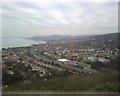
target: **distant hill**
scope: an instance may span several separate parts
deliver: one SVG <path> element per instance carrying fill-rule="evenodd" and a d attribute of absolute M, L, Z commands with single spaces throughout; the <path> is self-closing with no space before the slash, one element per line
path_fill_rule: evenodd
<path fill-rule="evenodd" d="M 75 37 L 71 36 L 59 35 L 51 35 L 47 36 L 37 36 L 29 39 L 32 39 L 36 41 L 46 41 L 59 40 L 64 40 L 73 39 Z"/>
<path fill-rule="evenodd" d="M 118 38 L 120 35 L 120 33 L 109 33 L 111 34 L 98 35 L 90 37 L 91 39 L 100 40 L 117 40 L 117 42 L 119 38 Z"/>
<path fill-rule="evenodd" d="M 36 41 L 48 41 L 61 40 L 78 40 L 82 41 L 93 40 L 116 40 L 117 41 L 119 39 L 120 39 L 120 38 L 118 38 L 120 35 L 120 31 L 119 33 L 114 33 L 99 35 L 92 35 L 88 36 L 90 35 L 82 36 L 72 36 L 60 35 L 56 35 L 42 36 L 38 36 L 30 38 L 28 38 Z"/>

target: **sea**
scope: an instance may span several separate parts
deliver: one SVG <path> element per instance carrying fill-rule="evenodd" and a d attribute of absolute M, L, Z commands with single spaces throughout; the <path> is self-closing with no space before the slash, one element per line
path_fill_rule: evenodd
<path fill-rule="evenodd" d="M 43 41 L 40 41 L 40 42 L 32 40 L 33 39 L 28 39 L 20 37 L 3 37 L 5 38 L 1 38 L 0 42 L 1 40 L 0 45 L 0 49 L 4 48 L 8 48 L 19 47 L 31 46 L 33 44 L 43 44 L 47 42 Z"/>

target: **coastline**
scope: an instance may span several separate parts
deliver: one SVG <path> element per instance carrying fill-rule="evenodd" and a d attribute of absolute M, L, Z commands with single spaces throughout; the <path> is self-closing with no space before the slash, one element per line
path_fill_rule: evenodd
<path fill-rule="evenodd" d="M 38 42 L 31 39 L 25 38 L 19 38 L 13 37 L 15 38 L 3 38 L 2 40 L 1 49 L 6 48 L 4 49 L 13 48 L 26 47 L 33 46 L 31 45 L 38 44 L 36 45 L 40 44 L 44 44 L 47 42 L 43 41 L 40 41 Z"/>

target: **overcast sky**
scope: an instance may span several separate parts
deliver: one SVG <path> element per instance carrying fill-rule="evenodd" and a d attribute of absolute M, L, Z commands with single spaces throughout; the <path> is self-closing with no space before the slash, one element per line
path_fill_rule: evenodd
<path fill-rule="evenodd" d="M 2 3 L 2 28 L 3 36 L 28 36 L 47 35 L 52 35 L 56 34 L 67 35 L 79 35 L 98 34 L 104 34 L 109 33 L 118 32 L 118 3 L 116 2 L 81 2 L 74 0 L 68 0 L 71 2 L 64 2 L 64 0 L 39 0 L 39 2 L 7 2 Z"/>

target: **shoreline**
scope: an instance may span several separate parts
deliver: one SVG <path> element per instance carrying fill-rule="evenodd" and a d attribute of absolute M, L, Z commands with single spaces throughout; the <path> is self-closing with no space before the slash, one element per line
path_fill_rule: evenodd
<path fill-rule="evenodd" d="M 40 41 L 38 42 L 31 39 L 25 38 L 6 38 L 8 39 L 4 38 L 1 45 L 1 50 L 4 49 L 15 48 L 28 47 L 32 46 L 33 45 L 46 44 L 47 44 L 47 41 Z M 4 40 L 5 40 L 5 41 L 4 42 Z"/>

